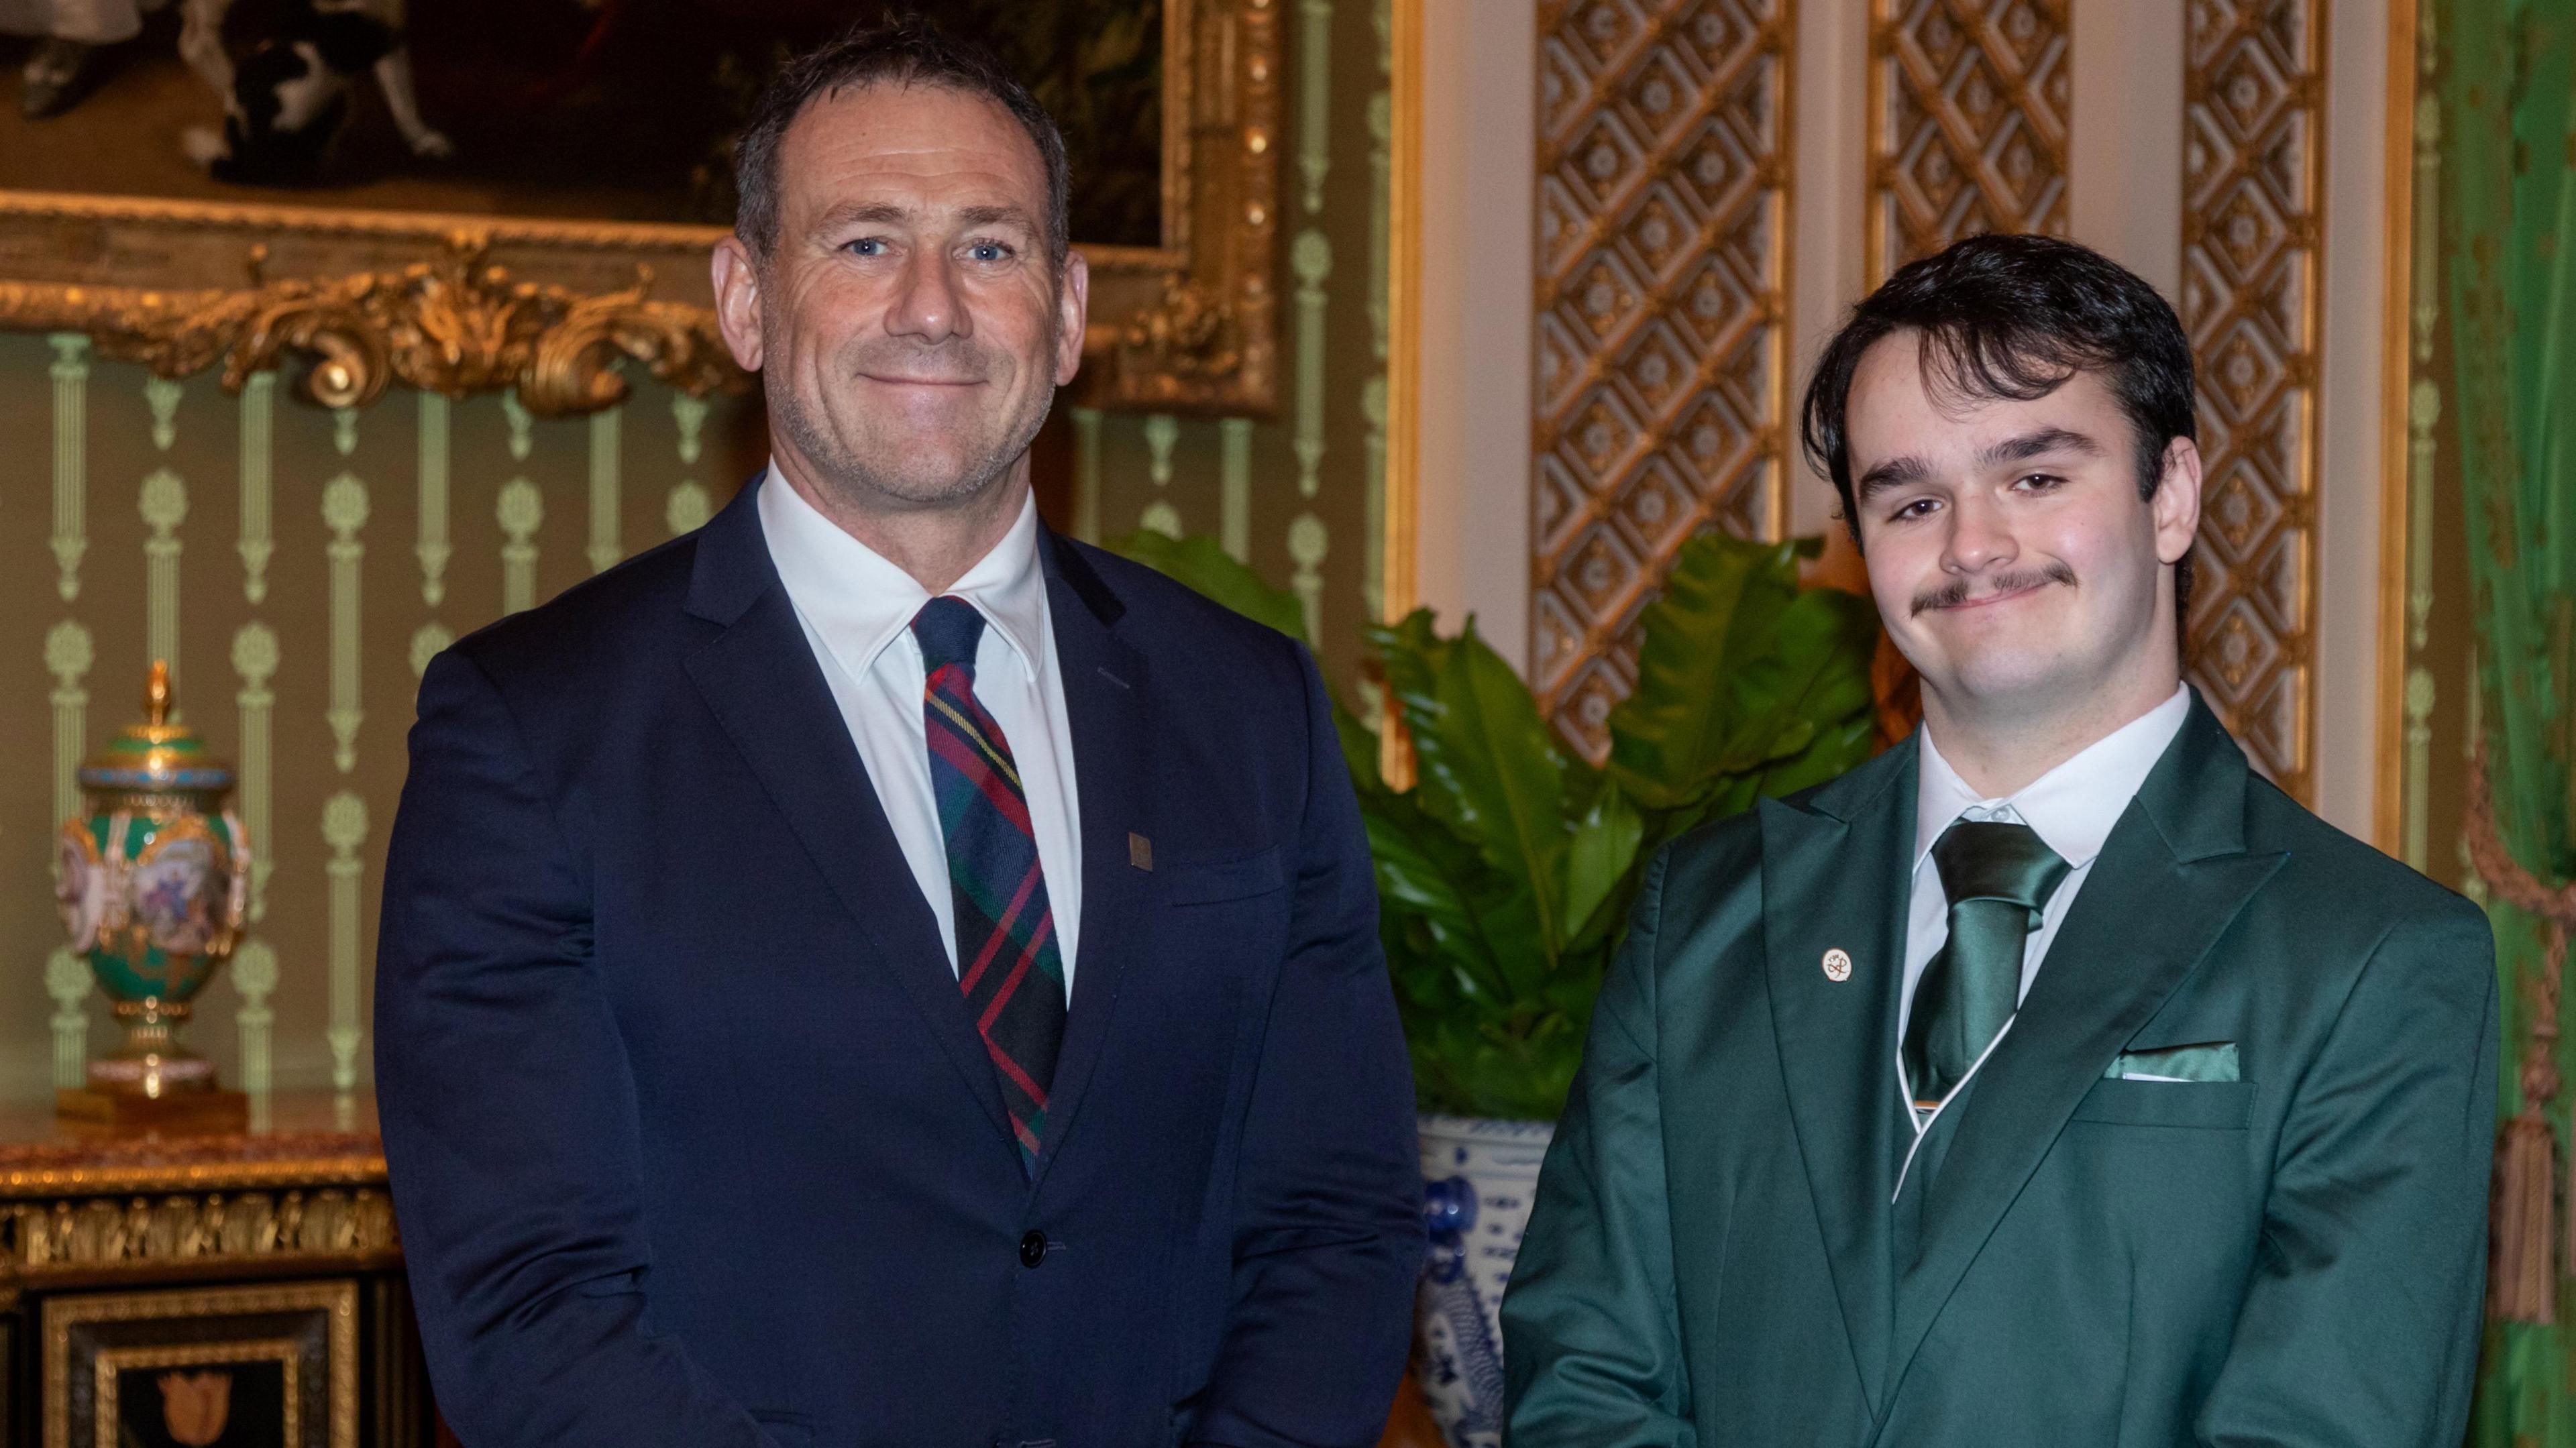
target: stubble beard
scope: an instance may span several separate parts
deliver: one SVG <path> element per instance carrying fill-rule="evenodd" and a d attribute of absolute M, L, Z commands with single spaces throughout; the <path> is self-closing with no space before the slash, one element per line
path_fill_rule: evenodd
<path fill-rule="evenodd" d="M 865 512 L 893 509 L 928 511 L 957 506 L 987 494 L 1023 459 L 1049 414 L 1056 389 L 1052 382 L 1033 390 L 987 446 L 973 452 L 953 469 L 916 454 L 910 467 L 900 443 L 889 443 L 874 450 L 884 456 L 868 456 L 823 422 L 817 410 L 791 388 L 773 392 L 769 406 L 776 424 L 816 474 L 815 482 L 846 505 Z M 1051 366 L 1059 331 L 1051 322 L 1040 366 Z"/>

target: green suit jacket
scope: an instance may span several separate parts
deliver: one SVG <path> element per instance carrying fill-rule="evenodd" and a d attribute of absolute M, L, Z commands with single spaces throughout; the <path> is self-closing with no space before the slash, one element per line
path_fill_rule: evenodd
<path fill-rule="evenodd" d="M 1902 1154 L 1894 1061 L 1918 753 L 1905 745 L 1824 786 L 1686 835 L 1655 860 L 1598 1005 L 1582 1069 L 1545 1164 L 1503 1315 L 1512 1448 L 1642 1445 L 1959 1445 L 2457 1445 L 2478 1349 L 2498 1032 L 2491 934 L 2477 908 L 2322 823 L 2259 777 L 2197 697 L 2186 723 L 2110 836 L 2007 1034 L 1982 1066 L 1928 1195 L 1913 1260 L 1896 1261 L 1889 1204 Z M 2105 1079 L 2120 1053 L 2218 1041 L 2237 1045 L 2237 1081 Z M 1836 948 L 1852 962 L 1838 982 L 1820 964 Z"/>

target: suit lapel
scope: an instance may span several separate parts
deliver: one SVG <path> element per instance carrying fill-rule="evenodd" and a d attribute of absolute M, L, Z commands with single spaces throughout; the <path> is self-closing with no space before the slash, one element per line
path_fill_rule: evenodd
<path fill-rule="evenodd" d="M 1891 1311 L 1889 1212 L 1893 1175 L 1895 1018 L 1903 965 L 1905 885 L 1913 823 L 1916 746 L 1910 740 L 1811 795 L 1804 806 L 1761 801 L 1763 910 L 1771 1006 L 1790 1110 L 1857 1370 L 1874 1417 L 1882 1411 Z M 1837 983 L 1823 968 L 1831 949 L 1849 955 L 1850 977 Z"/>
<path fill-rule="evenodd" d="M 688 609 L 722 629 L 686 657 L 685 666 L 712 712 L 874 951 L 877 965 L 899 981 L 989 1117 L 1002 1147 L 1016 1151 L 994 1071 L 968 1012 L 929 905 L 925 902 L 768 553 L 753 500 L 761 483 L 757 480 L 701 532 Z"/>
<path fill-rule="evenodd" d="M 1899 1285 L 1893 1364 L 1898 1382 L 1942 1308 L 2081 1100 L 2127 1040 L 2146 1024 L 2190 973 L 2284 857 L 2243 851 L 2243 817 L 2248 771 L 2241 752 L 2196 695 L 2187 721 L 2111 834 L 2053 943 L 2010 1029 L 1983 1067 L 1926 1204 L 1922 1257 Z"/>
<path fill-rule="evenodd" d="M 1081 918 L 1066 1034 L 1055 1075 L 1036 1175 L 1041 1185 L 1068 1138 L 1107 1039 L 1127 962 L 1139 952 L 1152 876 L 1131 848 L 1131 836 L 1151 843 L 1154 827 L 1148 760 L 1152 724 L 1145 704 L 1146 660 L 1113 630 L 1125 609 L 1074 546 L 1049 530 L 1042 540 L 1051 621 L 1074 749 L 1082 862 Z"/>

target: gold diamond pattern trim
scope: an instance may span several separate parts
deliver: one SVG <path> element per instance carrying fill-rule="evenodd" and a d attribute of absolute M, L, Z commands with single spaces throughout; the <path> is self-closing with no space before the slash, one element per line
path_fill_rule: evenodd
<path fill-rule="evenodd" d="M 1969 235 L 1995 231 L 2065 234 L 2068 228 L 2069 0 L 1873 0 L 1868 107 L 1871 141 L 1866 267 L 1872 286 L 1902 265 Z"/>
<path fill-rule="evenodd" d="M 2314 541 L 2321 258 L 2324 0 L 2194 0 L 2186 40 L 2181 317 L 2194 349 L 2204 474 L 2202 528 L 2194 553 L 2196 580 L 2187 623 L 2189 675 L 2261 770 L 2295 797 L 2313 803 Z"/>
<path fill-rule="evenodd" d="M 1681 542 L 1708 528 L 1743 537 L 1775 537 L 1785 524 L 1786 285 L 1793 21 L 1788 0 L 1546 0 L 1539 7 L 1537 331 L 1533 525 L 1533 676 L 1543 709 L 1566 741 L 1595 761 L 1606 756 L 1608 709 L 1633 689 L 1637 612 L 1654 596 Z"/>

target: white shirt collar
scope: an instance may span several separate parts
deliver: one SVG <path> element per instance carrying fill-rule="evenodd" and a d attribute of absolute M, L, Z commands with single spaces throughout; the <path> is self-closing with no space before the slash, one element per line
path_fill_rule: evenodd
<path fill-rule="evenodd" d="M 912 576 L 834 524 L 780 477 L 773 463 L 760 481 L 756 507 L 771 556 L 791 601 L 853 679 L 869 673 L 882 651 L 899 638 L 910 641 L 909 624 L 932 595 Z M 1032 493 L 1004 537 L 945 592 L 971 602 L 1010 648 L 1029 680 L 1036 681 L 1047 625 L 1044 579 L 1038 556 L 1038 514 Z"/>
<path fill-rule="evenodd" d="M 2002 817 L 2028 824 L 2070 867 L 2081 868 L 2096 858 L 2121 815 L 2181 728 L 2191 706 L 2188 688 L 2179 686 L 2171 698 L 2089 746 L 2008 798 L 1981 798 L 1941 756 L 1927 727 L 1920 732 L 1916 842 L 1913 860 L 1916 868 L 1949 825 L 1965 814 L 1978 819 Z"/>

